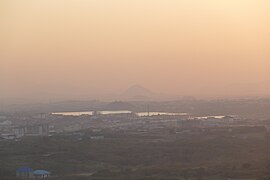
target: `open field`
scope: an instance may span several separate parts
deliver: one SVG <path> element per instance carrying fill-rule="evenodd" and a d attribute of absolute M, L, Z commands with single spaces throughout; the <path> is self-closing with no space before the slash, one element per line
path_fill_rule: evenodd
<path fill-rule="evenodd" d="M 0 176 L 5 179 L 14 179 L 16 167 L 27 166 L 37 169 L 47 169 L 57 176 L 57 179 L 226 179 L 230 178 L 257 179 L 266 179 L 270 177 L 270 147 L 269 134 L 266 132 L 260 132 L 234 131 L 230 133 L 225 131 L 209 132 L 195 132 L 175 134 L 172 129 L 164 129 L 159 131 L 143 133 L 125 132 L 114 132 L 107 130 L 103 132 L 104 139 L 94 140 L 90 138 L 91 132 L 86 130 L 76 134 L 61 134 L 49 137 L 25 137 L 18 141 L 0 141 Z"/>

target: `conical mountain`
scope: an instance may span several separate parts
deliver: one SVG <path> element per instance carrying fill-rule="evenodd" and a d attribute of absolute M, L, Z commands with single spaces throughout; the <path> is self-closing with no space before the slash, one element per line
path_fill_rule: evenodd
<path fill-rule="evenodd" d="M 147 99 L 152 97 L 155 96 L 155 93 L 154 93 L 148 89 L 140 85 L 134 85 L 130 87 L 121 95 L 126 98 L 137 99 Z"/>

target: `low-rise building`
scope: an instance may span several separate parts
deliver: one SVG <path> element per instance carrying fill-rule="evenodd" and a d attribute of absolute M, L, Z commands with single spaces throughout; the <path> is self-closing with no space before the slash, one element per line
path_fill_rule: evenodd
<path fill-rule="evenodd" d="M 16 177 L 19 178 L 33 178 L 33 169 L 28 167 L 21 167 L 17 169 L 16 172 Z"/>
<path fill-rule="evenodd" d="M 48 135 L 49 133 L 49 125 L 47 124 L 41 124 L 37 125 L 33 125 L 27 126 L 14 127 L 13 129 L 13 133 L 17 136 L 15 137 L 19 138 L 23 136 L 28 136 L 26 135 L 30 136 L 33 135 L 31 136 L 36 136 L 40 135 L 41 136 Z"/>
<path fill-rule="evenodd" d="M 46 178 L 50 177 L 51 173 L 49 171 L 43 170 L 36 170 L 34 171 L 33 172 L 33 176 L 36 178 Z"/>

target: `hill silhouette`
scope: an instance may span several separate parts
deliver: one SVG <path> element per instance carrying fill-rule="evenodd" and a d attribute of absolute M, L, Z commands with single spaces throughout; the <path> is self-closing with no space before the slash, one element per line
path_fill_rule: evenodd
<path fill-rule="evenodd" d="M 142 86 L 138 85 L 134 85 L 130 87 L 122 94 L 123 99 L 124 98 L 136 100 L 147 99 L 153 98 L 155 95 L 155 93 L 154 93 L 148 89 Z"/>
<path fill-rule="evenodd" d="M 135 106 L 127 102 L 119 101 L 115 101 L 113 102 L 112 102 L 104 106 L 104 110 L 110 110 L 114 111 L 121 110 L 128 110 L 133 111 L 135 108 Z"/>

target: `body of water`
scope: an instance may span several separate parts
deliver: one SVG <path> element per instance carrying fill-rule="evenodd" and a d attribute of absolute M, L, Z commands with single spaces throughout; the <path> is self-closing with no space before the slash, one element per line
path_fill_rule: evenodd
<path fill-rule="evenodd" d="M 140 112 L 135 114 L 137 114 L 137 115 L 142 117 L 143 116 L 148 116 L 149 114 L 149 116 L 164 115 L 176 116 L 180 116 L 181 114 L 181 116 L 188 115 L 188 113 L 175 113 L 161 112 Z"/>
<path fill-rule="evenodd" d="M 58 115 L 69 116 L 73 116 L 88 115 L 93 115 L 93 111 L 88 111 L 84 112 L 55 112 L 50 114 L 54 115 Z"/>
<path fill-rule="evenodd" d="M 135 114 L 142 117 L 144 116 L 148 116 L 165 115 L 175 116 L 180 115 L 185 116 L 183 115 L 188 115 L 188 113 L 176 113 L 160 112 L 139 112 Z M 51 113 L 54 115 L 72 116 L 89 115 L 93 115 L 94 111 L 87 111 L 83 112 L 59 112 Z M 132 113 L 131 111 L 123 110 L 119 111 L 99 111 L 97 112 L 104 115 L 121 114 L 127 114 Z"/>
<path fill-rule="evenodd" d="M 56 112 L 51 114 L 56 115 L 71 116 L 91 115 L 95 114 L 94 113 L 94 111 L 86 111 L 84 112 Z M 130 111 L 126 111 L 122 110 L 124 111 L 99 111 L 97 112 L 104 115 L 117 114 L 124 114 L 133 113 Z"/>
<path fill-rule="evenodd" d="M 210 118 L 221 119 L 225 117 L 226 116 L 206 116 L 202 117 L 195 117 L 198 119 L 206 119 Z"/>

